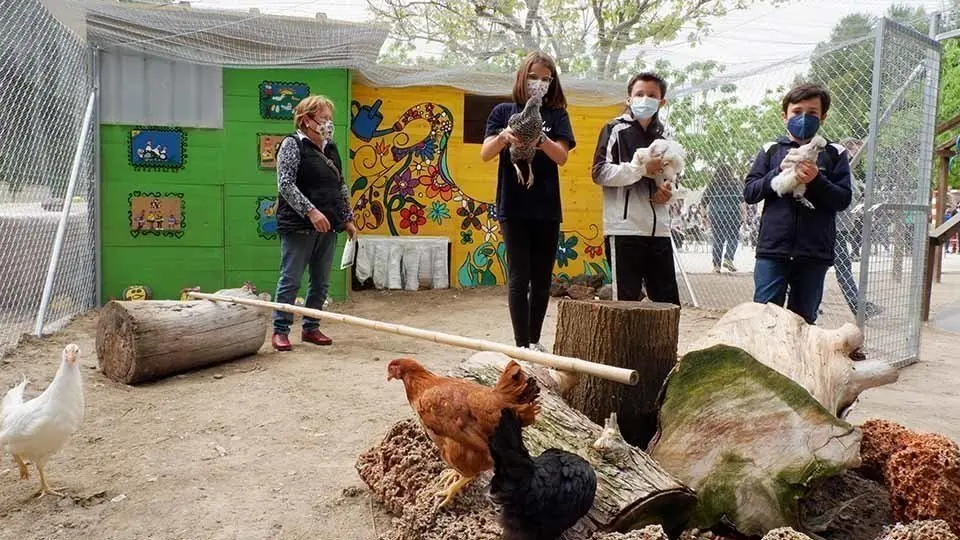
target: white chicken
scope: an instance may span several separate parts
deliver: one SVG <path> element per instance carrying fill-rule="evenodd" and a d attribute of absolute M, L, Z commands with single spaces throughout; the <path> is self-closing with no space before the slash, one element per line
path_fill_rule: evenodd
<path fill-rule="evenodd" d="M 795 165 L 801 161 L 807 161 L 817 164 L 819 153 L 826 147 L 827 142 L 822 136 L 815 136 L 807 143 L 796 148 L 791 149 L 784 158 L 781 165 L 782 170 L 771 181 L 771 187 L 779 196 L 783 197 L 787 194 L 791 194 L 802 204 L 811 210 L 815 209 L 814 205 L 805 197 L 806 185 L 799 182 L 796 174 Z"/>
<path fill-rule="evenodd" d="M 685 163 L 685 149 L 676 141 L 664 139 L 657 139 L 647 147 L 638 149 L 633 156 L 632 165 L 642 172 L 643 176 L 653 179 L 658 187 L 662 187 L 666 180 L 674 184 L 678 176 L 683 172 Z M 650 174 L 646 172 L 647 162 L 657 158 L 662 159 L 662 170 L 656 174 Z"/>
<path fill-rule="evenodd" d="M 0 407 L 0 448 L 8 450 L 12 453 L 20 471 L 20 479 L 29 479 L 29 474 L 25 461 L 29 460 L 38 470 L 40 481 L 40 489 L 36 494 L 39 498 L 46 494 L 64 496 L 47 484 L 44 471 L 45 463 L 63 447 L 69 437 L 78 429 L 84 414 L 84 400 L 81 375 L 78 363 L 79 346 L 70 343 L 63 350 L 61 364 L 51 384 L 36 398 L 23 402 L 23 392 L 28 382 L 26 379 L 6 393 Z"/>

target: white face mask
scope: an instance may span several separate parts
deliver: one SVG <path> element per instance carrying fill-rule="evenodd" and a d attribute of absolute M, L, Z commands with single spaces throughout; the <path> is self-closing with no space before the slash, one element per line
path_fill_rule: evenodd
<path fill-rule="evenodd" d="M 539 80 L 527 80 L 527 90 L 528 98 L 534 97 L 538 99 L 543 99 L 549 90 L 550 82 Z"/>
<path fill-rule="evenodd" d="M 632 97 L 629 102 L 630 109 L 635 119 L 643 120 L 651 118 L 659 110 L 660 102 L 658 99 L 649 97 Z"/>

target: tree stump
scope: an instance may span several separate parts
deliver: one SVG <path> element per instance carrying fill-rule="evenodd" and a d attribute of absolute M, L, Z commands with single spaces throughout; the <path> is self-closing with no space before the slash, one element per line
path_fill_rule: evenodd
<path fill-rule="evenodd" d="M 580 376 L 580 382 L 562 394 L 569 403 L 595 423 L 602 424 L 613 412 L 617 412 L 624 440 L 633 445 L 644 449 L 657 429 L 657 399 L 664 381 L 676 363 L 679 330 L 680 308 L 672 304 L 647 302 L 579 301 L 564 301 L 560 302 L 554 350 L 554 354 L 569 356 L 593 362 L 636 370 L 640 375 L 638 386 L 628 386 L 590 376 Z"/>
<path fill-rule="evenodd" d="M 669 531 L 680 532 L 697 501 L 694 494 L 644 453 L 620 440 L 617 452 L 607 452 L 597 448 L 603 429 L 569 406 L 552 388 L 556 387 L 545 369 L 521 362 L 526 372 L 541 383 L 541 411 L 535 423 L 523 430 L 524 443 L 531 455 L 538 455 L 548 448 L 557 448 L 578 454 L 591 463 L 597 475 L 598 482 L 594 508 L 563 536 L 568 540 L 585 539 L 596 531 L 623 531 L 660 523 Z M 394 426 L 379 445 L 360 456 L 357 466 L 360 476 L 373 492 L 375 498 L 400 518 L 395 521 L 396 530 L 381 538 L 478 540 L 498 537 L 499 527 L 495 520 L 498 510 L 484 495 L 492 471 L 482 474 L 447 508 L 435 515 L 432 510 L 437 500 L 430 497 L 436 490 L 435 477 L 445 468 L 434 445 L 414 420 L 406 420 Z M 455 376 L 490 386 L 495 384 L 509 358 L 499 353 L 481 352 L 473 355 L 454 371 Z M 609 443 L 612 434 L 602 433 Z"/>
<path fill-rule="evenodd" d="M 190 370 L 255 354 L 264 342 L 271 317 L 270 312 L 263 309 L 240 305 L 202 300 L 187 301 L 110 301 L 103 309 L 99 319 L 96 340 L 96 347 L 100 368 L 109 379 L 127 384 L 137 384 L 152 381 Z M 239 289 L 221 290 L 217 294 L 257 298 L 250 286 Z M 264 292 L 260 297 L 270 297 Z"/>

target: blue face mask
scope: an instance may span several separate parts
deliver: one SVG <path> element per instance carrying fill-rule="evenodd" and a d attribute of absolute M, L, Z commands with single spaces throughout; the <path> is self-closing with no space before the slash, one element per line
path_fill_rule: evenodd
<path fill-rule="evenodd" d="M 659 109 L 660 101 L 654 98 L 646 97 L 633 97 L 630 101 L 630 109 L 635 119 L 644 120 L 652 117 Z"/>
<path fill-rule="evenodd" d="M 808 140 L 814 137 L 818 131 L 820 126 L 820 121 L 818 117 L 807 114 L 800 114 L 790 118 L 787 123 L 787 130 L 796 139 L 802 141 Z"/>

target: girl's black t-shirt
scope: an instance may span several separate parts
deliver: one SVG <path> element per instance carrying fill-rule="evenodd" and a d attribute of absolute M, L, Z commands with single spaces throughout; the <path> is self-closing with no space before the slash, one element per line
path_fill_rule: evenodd
<path fill-rule="evenodd" d="M 518 181 L 516 171 L 510 159 L 509 147 L 505 147 L 499 154 L 497 197 L 497 219 L 528 219 L 562 221 L 562 213 L 560 197 L 558 165 L 541 150 L 536 151 L 531 167 L 534 177 L 534 184 L 529 189 Z M 565 109 L 541 107 L 540 113 L 544 122 L 543 129 L 544 134 L 553 141 L 566 140 L 571 151 L 576 145 L 568 113 Z M 498 134 L 507 127 L 507 121 L 514 114 L 522 111 L 523 106 L 515 103 L 500 103 L 492 110 L 486 124 L 485 138 Z"/>

